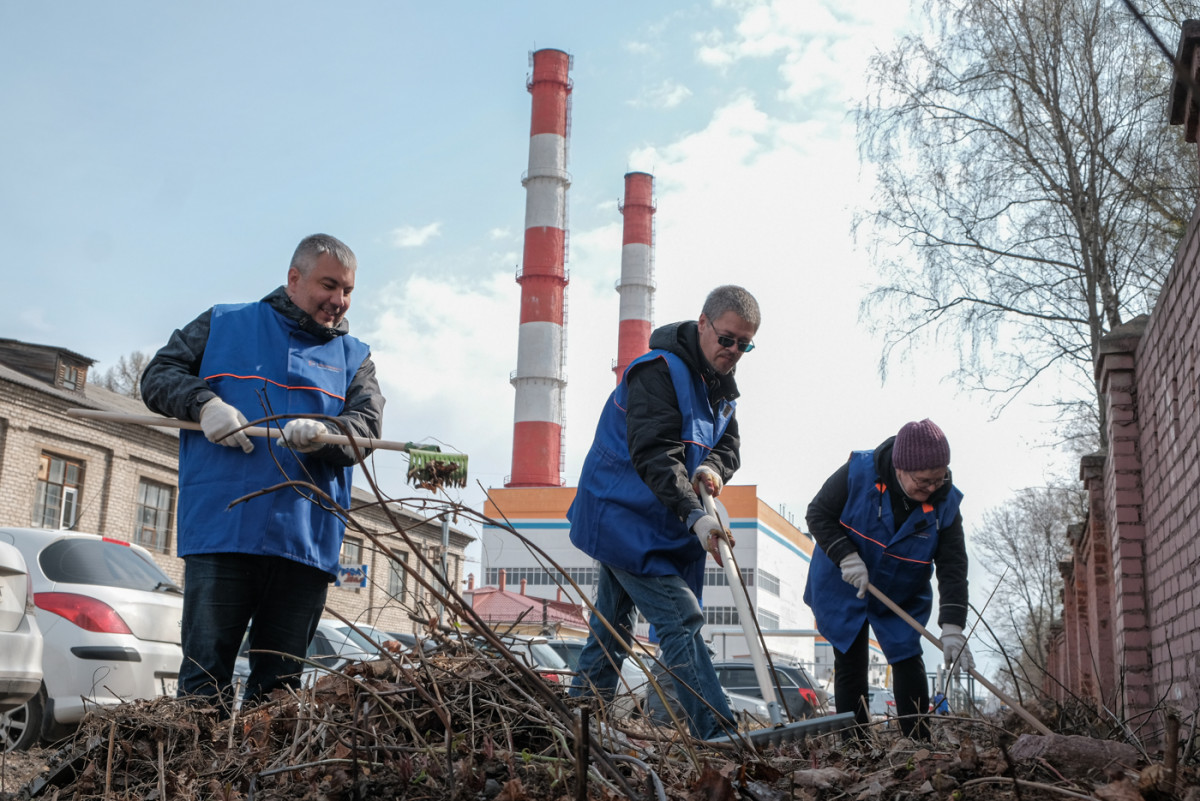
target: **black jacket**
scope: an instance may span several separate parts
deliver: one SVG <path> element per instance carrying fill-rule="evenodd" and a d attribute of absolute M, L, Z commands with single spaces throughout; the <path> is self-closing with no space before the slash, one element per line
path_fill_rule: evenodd
<path fill-rule="evenodd" d="M 703 507 L 693 489 L 685 464 L 685 448 L 681 439 L 682 419 L 669 369 L 665 362 L 660 359 L 637 364 L 626 377 L 629 393 L 626 413 L 627 439 L 631 460 L 638 474 L 663 504 L 690 526 L 702 513 Z M 653 332 L 649 341 L 650 348 L 666 350 L 680 357 L 690 369 L 701 375 L 708 387 L 710 404 L 723 399 L 732 401 L 739 395 L 733 374 L 720 375 L 701 353 L 697 321 L 685 321 L 662 326 Z M 723 482 L 729 480 L 740 465 L 740 442 L 736 412 L 721 439 L 703 463 L 721 476 Z"/>

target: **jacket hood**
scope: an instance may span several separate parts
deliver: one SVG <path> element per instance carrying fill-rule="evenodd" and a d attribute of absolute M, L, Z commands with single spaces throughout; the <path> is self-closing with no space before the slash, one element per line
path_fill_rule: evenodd
<path fill-rule="evenodd" d="M 735 400 L 739 395 L 733 371 L 726 375 L 719 374 L 703 355 L 700 346 L 697 320 L 689 320 L 664 325 L 653 331 L 649 340 L 649 348 L 669 351 L 682 359 L 689 368 L 701 375 L 708 389 L 710 400 Z"/>
<path fill-rule="evenodd" d="M 343 317 L 334 328 L 320 325 L 306 312 L 295 304 L 287 294 L 285 286 L 281 285 L 262 299 L 284 317 L 297 323 L 300 328 L 310 334 L 328 340 L 348 334 L 349 330 L 349 320 Z"/>

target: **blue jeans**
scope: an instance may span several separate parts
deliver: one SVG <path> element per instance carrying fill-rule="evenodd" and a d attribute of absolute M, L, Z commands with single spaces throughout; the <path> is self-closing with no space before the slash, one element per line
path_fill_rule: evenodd
<path fill-rule="evenodd" d="M 733 732 L 732 715 L 712 664 L 708 648 L 701 636 L 704 617 L 696 597 L 680 576 L 640 576 L 598 563 L 599 573 L 594 612 L 591 617 L 589 638 L 579 657 L 576 679 L 569 693 L 575 696 L 595 694 L 606 700 L 611 699 L 618 685 L 620 665 L 625 657 L 625 648 L 601 622 L 597 614 L 609 621 L 626 642 L 632 642 L 631 632 L 636 606 L 654 627 L 660 639 L 663 663 L 674 676 L 681 704 L 694 737 L 705 739 Z"/>
<path fill-rule="evenodd" d="M 304 657 L 322 613 L 331 576 L 322 570 L 284 558 L 233 553 L 186 555 L 182 625 L 183 660 L 180 671 L 178 696 L 197 696 L 217 701 L 226 714 L 233 708 L 232 676 L 238 652 L 250 624 L 248 637 L 250 673 L 244 698 L 249 703 L 282 686 L 299 687 L 302 662 L 275 654 L 255 653 L 257 649 Z"/>

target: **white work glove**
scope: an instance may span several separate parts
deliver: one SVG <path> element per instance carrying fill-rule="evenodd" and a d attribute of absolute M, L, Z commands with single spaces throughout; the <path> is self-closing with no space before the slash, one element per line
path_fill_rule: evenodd
<path fill-rule="evenodd" d="M 973 657 L 967 644 L 967 640 L 962 627 L 954 624 L 942 625 L 941 639 L 944 658 L 944 664 L 947 669 L 952 669 L 956 674 L 960 669 L 969 670 L 974 669 Z"/>
<path fill-rule="evenodd" d="M 713 469 L 705 465 L 701 465 L 696 470 L 691 479 L 691 481 L 694 491 L 699 495 L 701 491 L 701 484 L 704 483 L 709 486 L 709 493 L 713 498 L 719 495 L 723 487 L 723 481 L 720 475 Z M 705 478 L 711 479 L 705 483 Z"/>
<path fill-rule="evenodd" d="M 319 421 L 306 418 L 290 420 L 285 426 L 282 432 L 282 442 L 297 452 L 310 452 L 318 450 L 323 447 L 324 443 L 314 441 L 316 437 L 322 434 L 328 433 L 328 428 Z"/>
<path fill-rule="evenodd" d="M 236 430 L 249 424 L 247 419 L 235 408 L 218 397 L 214 397 L 201 406 L 200 425 L 206 439 L 212 443 L 228 447 L 239 447 L 246 453 L 252 452 L 254 447 L 246 433 Z"/>
<path fill-rule="evenodd" d="M 711 553 L 719 565 L 724 566 L 715 538 L 724 537 L 732 549 L 734 541 L 730 533 L 725 530 L 719 520 L 714 515 L 706 514 L 693 523 L 692 531 L 697 535 L 705 549 Z"/>
<path fill-rule="evenodd" d="M 869 579 L 867 568 L 859 553 L 852 553 L 842 559 L 839 564 L 843 580 L 857 588 L 857 596 L 860 600 L 866 596 Z"/>

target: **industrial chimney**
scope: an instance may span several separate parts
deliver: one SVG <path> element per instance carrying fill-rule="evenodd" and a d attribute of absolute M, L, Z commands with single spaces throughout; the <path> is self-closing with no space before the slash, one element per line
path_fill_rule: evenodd
<path fill-rule="evenodd" d="M 527 188 L 523 264 L 516 280 L 522 286 L 517 368 L 510 379 L 516 391 L 512 470 L 505 487 L 561 486 L 564 454 L 562 444 L 563 393 L 565 382 L 564 299 L 566 283 L 566 192 L 571 179 L 566 171 L 571 57 L 560 50 L 544 49 L 531 53 L 532 75 L 526 85 L 532 96 L 532 117 L 528 169 L 521 183 Z"/>
<path fill-rule="evenodd" d="M 616 286 L 620 299 L 617 359 L 614 368 L 618 384 L 629 363 L 649 350 L 649 340 L 653 318 L 653 215 L 656 211 L 653 201 L 653 175 L 641 172 L 630 172 L 625 175 L 625 200 L 619 207 L 624 219 L 621 277 Z"/>

